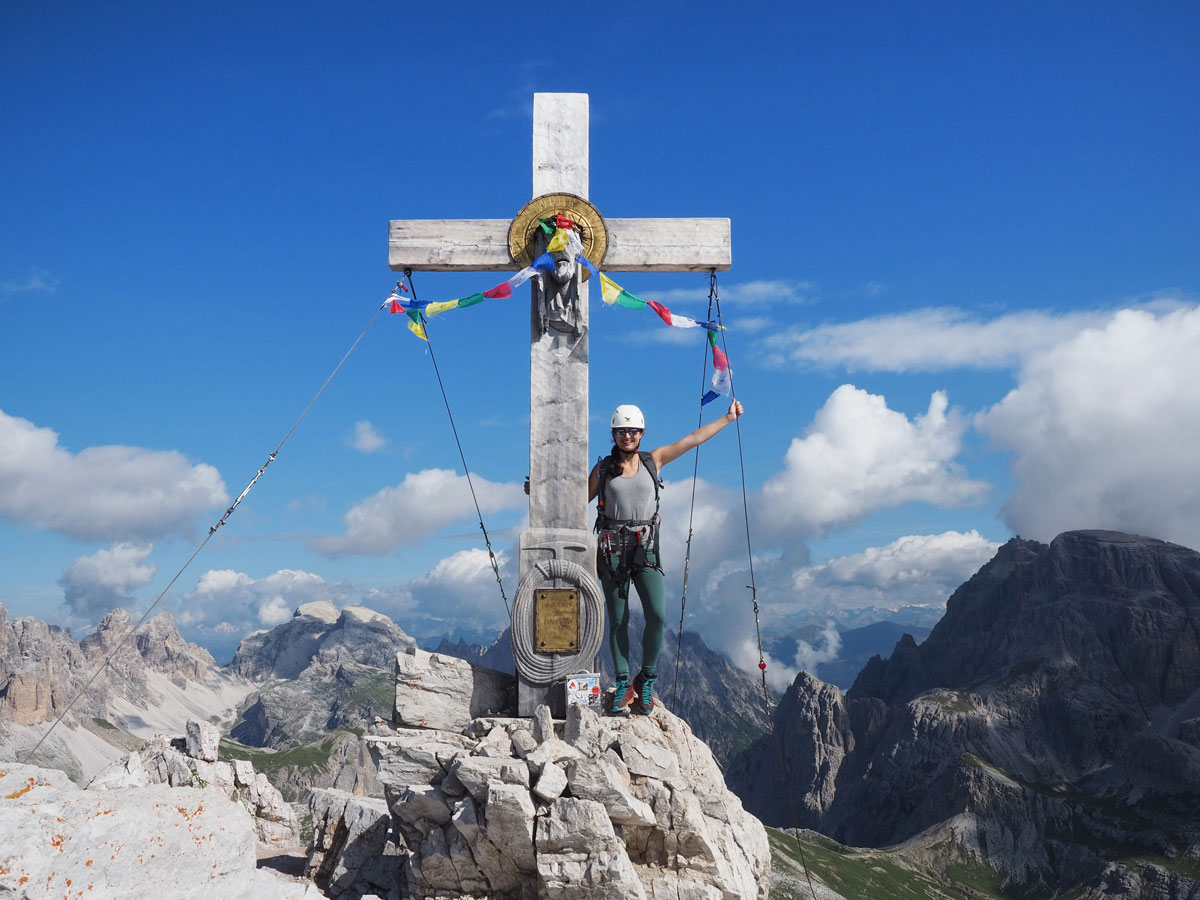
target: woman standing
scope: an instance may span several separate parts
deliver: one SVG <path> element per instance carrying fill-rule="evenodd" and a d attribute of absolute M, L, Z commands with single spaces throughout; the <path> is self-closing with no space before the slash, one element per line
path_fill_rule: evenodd
<path fill-rule="evenodd" d="M 666 622 L 665 578 L 661 566 L 658 519 L 659 476 L 664 466 L 706 441 L 743 414 L 742 404 L 734 399 L 726 415 L 698 429 L 678 441 L 647 452 L 639 450 L 645 426 L 643 414 L 637 406 L 621 405 L 614 411 L 611 422 L 614 446 L 610 455 L 599 460 L 589 476 L 589 500 L 599 497 L 596 529 L 598 536 L 597 569 L 606 600 L 610 648 L 614 662 L 616 680 L 612 700 L 612 713 L 625 715 L 631 709 L 648 716 L 653 708 L 653 690 Z M 641 600 L 646 622 L 642 645 L 642 667 L 632 684 L 629 678 L 629 614 L 628 589 L 632 582 Z"/>

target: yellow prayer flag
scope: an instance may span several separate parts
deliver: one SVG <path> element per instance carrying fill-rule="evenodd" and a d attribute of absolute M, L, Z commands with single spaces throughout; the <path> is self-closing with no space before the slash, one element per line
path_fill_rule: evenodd
<path fill-rule="evenodd" d="M 569 239 L 566 231 L 559 227 L 555 232 L 547 246 L 546 252 L 552 252 L 565 251 L 569 245 Z"/>
<path fill-rule="evenodd" d="M 423 324 L 419 322 L 409 319 L 408 326 L 409 330 L 422 340 L 428 341 Z"/>
<path fill-rule="evenodd" d="M 424 313 L 427 318 L 432 317 L 444 311 L 458 307 L 459 300 L 455 299 L 450 301 L 444 301 L 429 303 L 426 307 Z"/>
<path fill-rule="evenodd" d="M 600 274 L 603 302 L 610 305 L 614 303 L 623 289 L 602 272 Z"/>

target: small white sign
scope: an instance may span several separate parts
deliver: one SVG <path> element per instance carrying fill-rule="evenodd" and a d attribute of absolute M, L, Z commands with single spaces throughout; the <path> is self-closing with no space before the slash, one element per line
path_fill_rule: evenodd
<path fill-rule="evenodd" d="M 591 707 L 596 710 L 601 710 L 601 677 L 599 673 L 579 673 L 568 678 L 566 682 L 566 702 L 568 706 L 572 704 Z"/>

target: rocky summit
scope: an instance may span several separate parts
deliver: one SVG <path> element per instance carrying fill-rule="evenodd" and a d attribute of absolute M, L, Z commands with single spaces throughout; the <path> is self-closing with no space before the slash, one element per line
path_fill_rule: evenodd
<path fill-rule="evenodd" d="M 384 801 L 358 798 L 340 791 L 314 790 L 310 807 L 314 828 L 308 871 L 330 897 L 443 898 L 510 900 L 589 900 L 596 898 L 693 898 L 697 900 L 765 900 L 770 884 L 770 854 L 764 829 L 728 790 L 711 752 L 682 721 L 660 706 L 650 717 L 602 718 L 586 707 L 570 705 L 566 721 L 554 722 L 543 705 L 531 719 L 486 715 L 485 707 L 503 701 L 507 676 L 449 657 L 417 651 L 398 654 L 395 727 L 367 739 L 385 785 Z M 422 708 L 422 728 L 413 720 Z"/>
<path fill-rule="evenodd" d="M 922 645 L 904 637 L 889 659 L 873 658 L 847 694 L 802 672 L 777 710 L 776 723 L 799 824 L 850 845 L 877 847 L 905 842 L 911 854 L 982 863 L 994 871 L 1007 894 L 1035 896 L 1079 890 L 1089 897 L 1163 899 L 1200 895 L 1200 575 L 1200 553 L 1166 542 L 1111 532 L 1065 532 L 1048 545 L 1014 538 L 948 600 L 946 615 Z M 750 810 L 770 824 L 793 824 L 774 744 L 765 738 L 736 759 L 728 780 Z"/>

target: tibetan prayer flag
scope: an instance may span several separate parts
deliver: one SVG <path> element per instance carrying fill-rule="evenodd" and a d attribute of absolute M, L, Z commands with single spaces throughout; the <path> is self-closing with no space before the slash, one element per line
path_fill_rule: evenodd
<path fill-rule="evenodd" d="M 457 308 L 460 304 L 460 300 L 452 300 L 450 301 L 445 301 L 429 303 L 426 307 L 425 312 L 426 317 L 432 317 L 450 309 Z"/>
<path fill-rule="evenodd" d="M 732 376 L 727 355 L 717 345 L 715 331 L 709 331 L 708 337 L 712 351 L 714 371 L 710 384 L 710 389 L 704 396 L 701 401 L 702 406 L 716 399 L 720 396 L 729 394 L 732 388 Z"/>
<path fill-rule="evenodd" d="M 538 269 L 531 264 L 509 278 L 507 283 L 512 290 L 524 284 L 530 279 L 538 274 Z"/>
<path fill-rule="evenodd" d="M 569 242 L 567 231 L 560 227 L 556 231 L 546 247 L 546 251 L 550 253 L 564 251 L 567 249 Z"/>
<path fill-rule="evenodd" d="M 610 305 L 614 304 L 633 309 L 640 309 L 647 307 L 647 302 L 631 294 L 604 274 L 600 273 L 603 302 Z"/>
<path fill-rule="evenodd" d="M 513 285 L 506 281 L 487 291 L 483 292 L 483 297 L 491 299 L 498 298 L 511 298 Z"/>
<path fill-rule="evenodd" d="M 390 314 L 395 314 L 403 311 L 402 305 L 400 304 L 396 295 L 391 295 L 389 309 Z"/>
<path fill-rule="evenodd" d="M 414 308 L 408 310 L 407 314 L 410 320 L 407 324 L 410 331 L 422 340 L 428 341 L 423 324 L 420 320 L 420 311 Z"/>
<path fill-rule="evenodd" d="M 647 305 L 669 326 L 675 324 L 670 310 L 661 304 L 655 301 L 647 301 Z"/>

